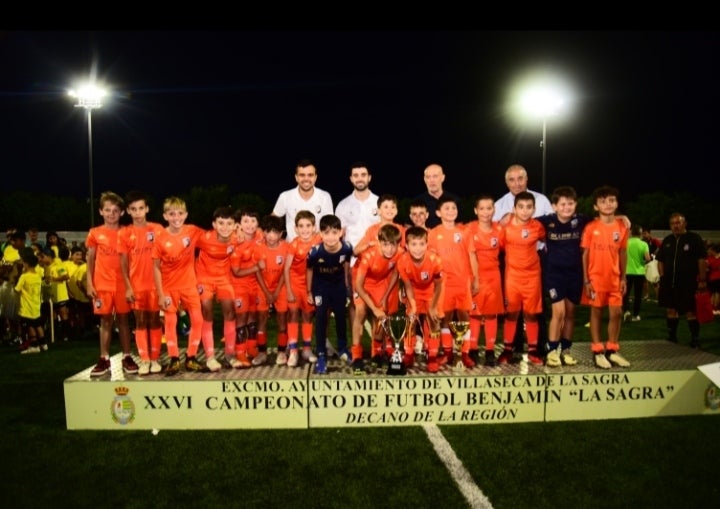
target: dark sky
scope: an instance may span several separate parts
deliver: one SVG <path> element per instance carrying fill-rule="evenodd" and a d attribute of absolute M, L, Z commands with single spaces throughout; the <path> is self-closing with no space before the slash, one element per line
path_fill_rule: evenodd
<path fill-rule="evenodd" d="M 718 124 L 720 113 L 719 33 L 687 31 L 586 31 L 408 31 L 301 31 L 279 30 L 215 31 L 0 31 L 0 162 L 3 190 L 36 190 L 86 198 L 88 191 L 87 118 L 65 93 L 76 81 L 93 73 L 113 91 L 107 105 L 93 113 L 94 191 L 145 189 L 160 198 L 201 185 L 228 184 L 233 192 L 256 193 L 273 202 L 280 191 L 294 186 L 294 164 L 303 157 L 314 160 L 319 172 L 318 186 L 331 192 L 335 204 L 351 191 L 348 178 L 351 162 L 366 160 L 373 176 L 372 190 L 410 198 L 423 190 L 422 169 L 436 160 L 446 169 L 446 188 L 465 197 L 487 191 L 499 197 L 506 190 L 502 176 L 507 165 L 518 162 L 529 168 L 531 189 L 540 190 L 542 170 L 542 120 L 520 122 L 509 114 L 510 89 L 532 69 L 562 76 L 575 93 L 571 110 L 561 118 L 549 118 L 547 134 L 547 190 L 569 183 L 585 196 L 597 185 L 610 184 L 621 189 L 621 202 L 644 192 L 686 190 L 708 199 L 716 197 Z"/>

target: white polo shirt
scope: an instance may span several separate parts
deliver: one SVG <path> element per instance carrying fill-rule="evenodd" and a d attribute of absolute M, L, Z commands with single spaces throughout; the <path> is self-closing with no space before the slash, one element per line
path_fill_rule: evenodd
<path fill-rule="evenodd" d="M 298 212 L 302 210 L 310 210 L 315 216 L 316 221 L 315 226 L 318 231 L 320 219 L 323 215 L 333 214 L 333 206 L 331 197 L 328 192 L 315 187 L 312 196 L 306 201 L 300 194 L 298 187 L 280 193 L 274 208 L 272 214 L 280 217 L 285 216 L 286 222 L 286 239 L 289 241 L 293 240 L 297 235 L 295 231 L 295 217 Z"/>
<path fill-rule="evenodd" d="M 505 215 L 513 211 L 514 207 L 515 195 L 509 192 L 495 202 L 495 211 L 492 220 L 495 221 L 499 221 Z M 527 190 L 535 196 L 535 209 L 533 217 L 537 217 L 553 213 L 552 205 L 547 197 L 541 193 L 535 191 Z"/>
<path fill-rule="evenodd" d="M 345 229 L 345 240 L 355 247 L 362 238 L 369 227 L 374 224 L 380 222 L 380 218 L 377 205 L 379 196 L 371 192 L 369 196 L 364 200 L 360 200 L 352 193 L 338 203 L 335 214 L 340 218 L 342 225 Z M 356 257 L 352 256 L 351 265 L 354 265 Z"/>

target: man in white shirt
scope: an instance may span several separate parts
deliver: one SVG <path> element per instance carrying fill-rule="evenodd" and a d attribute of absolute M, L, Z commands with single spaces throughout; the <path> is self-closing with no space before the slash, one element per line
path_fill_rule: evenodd
<path fill-rule="evenodd" d="M 369 189 L 369 184 L 371 180 L 371 175 L 365 162 L 357 162 L 352 164 L 351 169 L 350 180 L 353 186 L 353 192 L 338 203 L 335 214 L 340 218 L 343 228 L 345 240 L 355 247 L 370 226 L 380 221 L 377 204 L 378 196 Z M 352 257 L 351 266 L 355 263 L 357 257 Z"/>
<path fill-rule="evenodd" d="M 310 210 L 315 216 L 318 229 L 321 217 L 333 213 L 333 206 L 331 197 L 328 192 L 314 186 L 317 179 L 317 171 L 315 166 L 310 160 L 304 159 L 299 162 L 296 167 L 295 178 L 298 187 L 281 192 L 271 214 L 281 217 L 285 215 L 287 240 L 291 241 L 296 237 L 295 226 L 295 215 L 301 210 Z"/>
<path fill-rule="evenodd" d="M 509 214 L 513 212 L 515 196 L 519 193 L 527 191 L 533 194 L 535 198 L 535 211 L 532 217 L 537 217 L 553 213 L 554 211 L 549 200 L 544 194 L 527 189 L 528 179 L 526 168 L 518 164 L 513 164 L 505 171 L 505 181 L 509 191 L 495 202 L 495 211 L 493 217 L 493 221 L 501 221 L 504 225 L 509 219 Z"/>

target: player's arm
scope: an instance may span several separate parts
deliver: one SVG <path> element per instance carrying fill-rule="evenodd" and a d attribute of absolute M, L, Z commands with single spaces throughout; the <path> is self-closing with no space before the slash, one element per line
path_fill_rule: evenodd
<path fill-rule="evenodd" d="M 286 285 L 288 302 L 292 303 L 296 302 L 296 298 L 292 290 L 290 280 L 290 270 L 294 258 L 294 254 L 287 254 L 285 262 L 283 269 L 283 283 Z"/>
<path fill-rule="evenodd" d="M 413 288 L 411 283 L 403 279 L 403 287 L 407 301 L 408 306 L 410 315 L 417 315 L 417 306 Z"/>
<path fill-rule="evenodd" d="M 313 269 L 310 265 L 306 269 L 306 278 L 307 290 L 306 299 L 308 303 L 313 304 L 314 302 L 312 291 L 313 273 Z"/>
<path fill-rule="evenodd" d="M 366 276 L 366 272 L 363 270 L 359 270 L 355 279 L 355 291 L 375 317 L 379 320 L 382 320 L 386 315 L 384 309 L 376 305 L 372 298 L 368 293 L 364 287 Z"/>
<path fill-rule="evenodd" d="M 89 297 L 93 300 L 97 295 L 93 283 L 96 261 L 96 249 L 93 247 L 89 247 L 87 251 L 86 258 L 87 267 L 86 288 L 86 292 Z"/>
<path fill-rule="evenodd" d="M 167 307 L 163 290 L 162 280 L 161 265 L 161 260 L 158 258 L 153 258 L 153 278 L 158 298 L 158 302 L 161 309 L 165 310 Z"/>
<path fill-rule="evenodd" d="M 130 302 L 134 302 L 134 294 L 129 274 L 129 266 L 127 253 L 123 252 L 119 252 L 120 259 L 120 263 L 121 271 L 123 278 L 125 282 L 126 292 L 126 299 Z"/>

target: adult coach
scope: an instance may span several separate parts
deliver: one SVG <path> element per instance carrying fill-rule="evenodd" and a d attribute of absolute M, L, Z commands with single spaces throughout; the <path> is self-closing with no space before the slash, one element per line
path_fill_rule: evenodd
<path fill-rule="evenodd" d="M 362 162 L 356 162 L 351 165 L 350 181 L 353 187 L 353 192 L 339 202 L 336 208 L 335 215 L 340 218 L 343 228 L 345 240 L 355 247 L 362 238 L 369 227 L 374 224 L 380 222 L 380 217 L 378 211 L 378 196 L 370 190 L 369 185 L 372 177 L 366 163 Z M 352 265 L 357 257 L 353 257 Z"/>
<path fill-rule="evenodd" d="M 443 190 L 443 183 L 445 179 L 445 175 L 442 168 L 439 164 L 433 163 L 424 168 L 424 180 L 427 190 L 423 193 L 415 197 L 413 201 L 417 201 L 425 203 L 428 210 L 429 216 L 426 222 L 426 227 L 428 230 L 440 224 L 441 220 L 437 214 L 437 206 L 441 197 L 447 197 L 452 199 L 459 207 L 461 202 L 459 196 L 453 193 Z M 459 217 L 458 221 L 462 220 Z"/>
<path fill-rule="evenodd" d="M 695 291 L 707 291 L 707 255 L 704 241 L 699 234 L 687 230 L 687 223 L 683 214 L 676 212 L 669 217 L 670 234 L 664 238 L 661 245 L 656 252 L 660 277 L 658 302 L 660 306 L 666 308 L 666 321 L 669 341 L 678 342 L 677 333 L 680 313 L 686 316 L 691 338 L 690 343 L 691 348 L 700 348 L 699 334 L 700 326 L 696 316 Z"/>
<path fill-rule="evenodd" d="M 328 192 L 316 187 L 317 171 L 314 163 L 306 158 L 296 164 L 295 177 L 297 187 L 281 192 L 273 209 L 272 214 L 280 217 L 285 216 L 286 226 L 286 239 L 291 242 L 297 235 L 295 231 L 295 215 L 301 210 L 310 210 L 315 216 L 316 220 L 315 224 L 319 225 L 321 216 L 333 214 L 333 206 L 331 197 Z"/>

